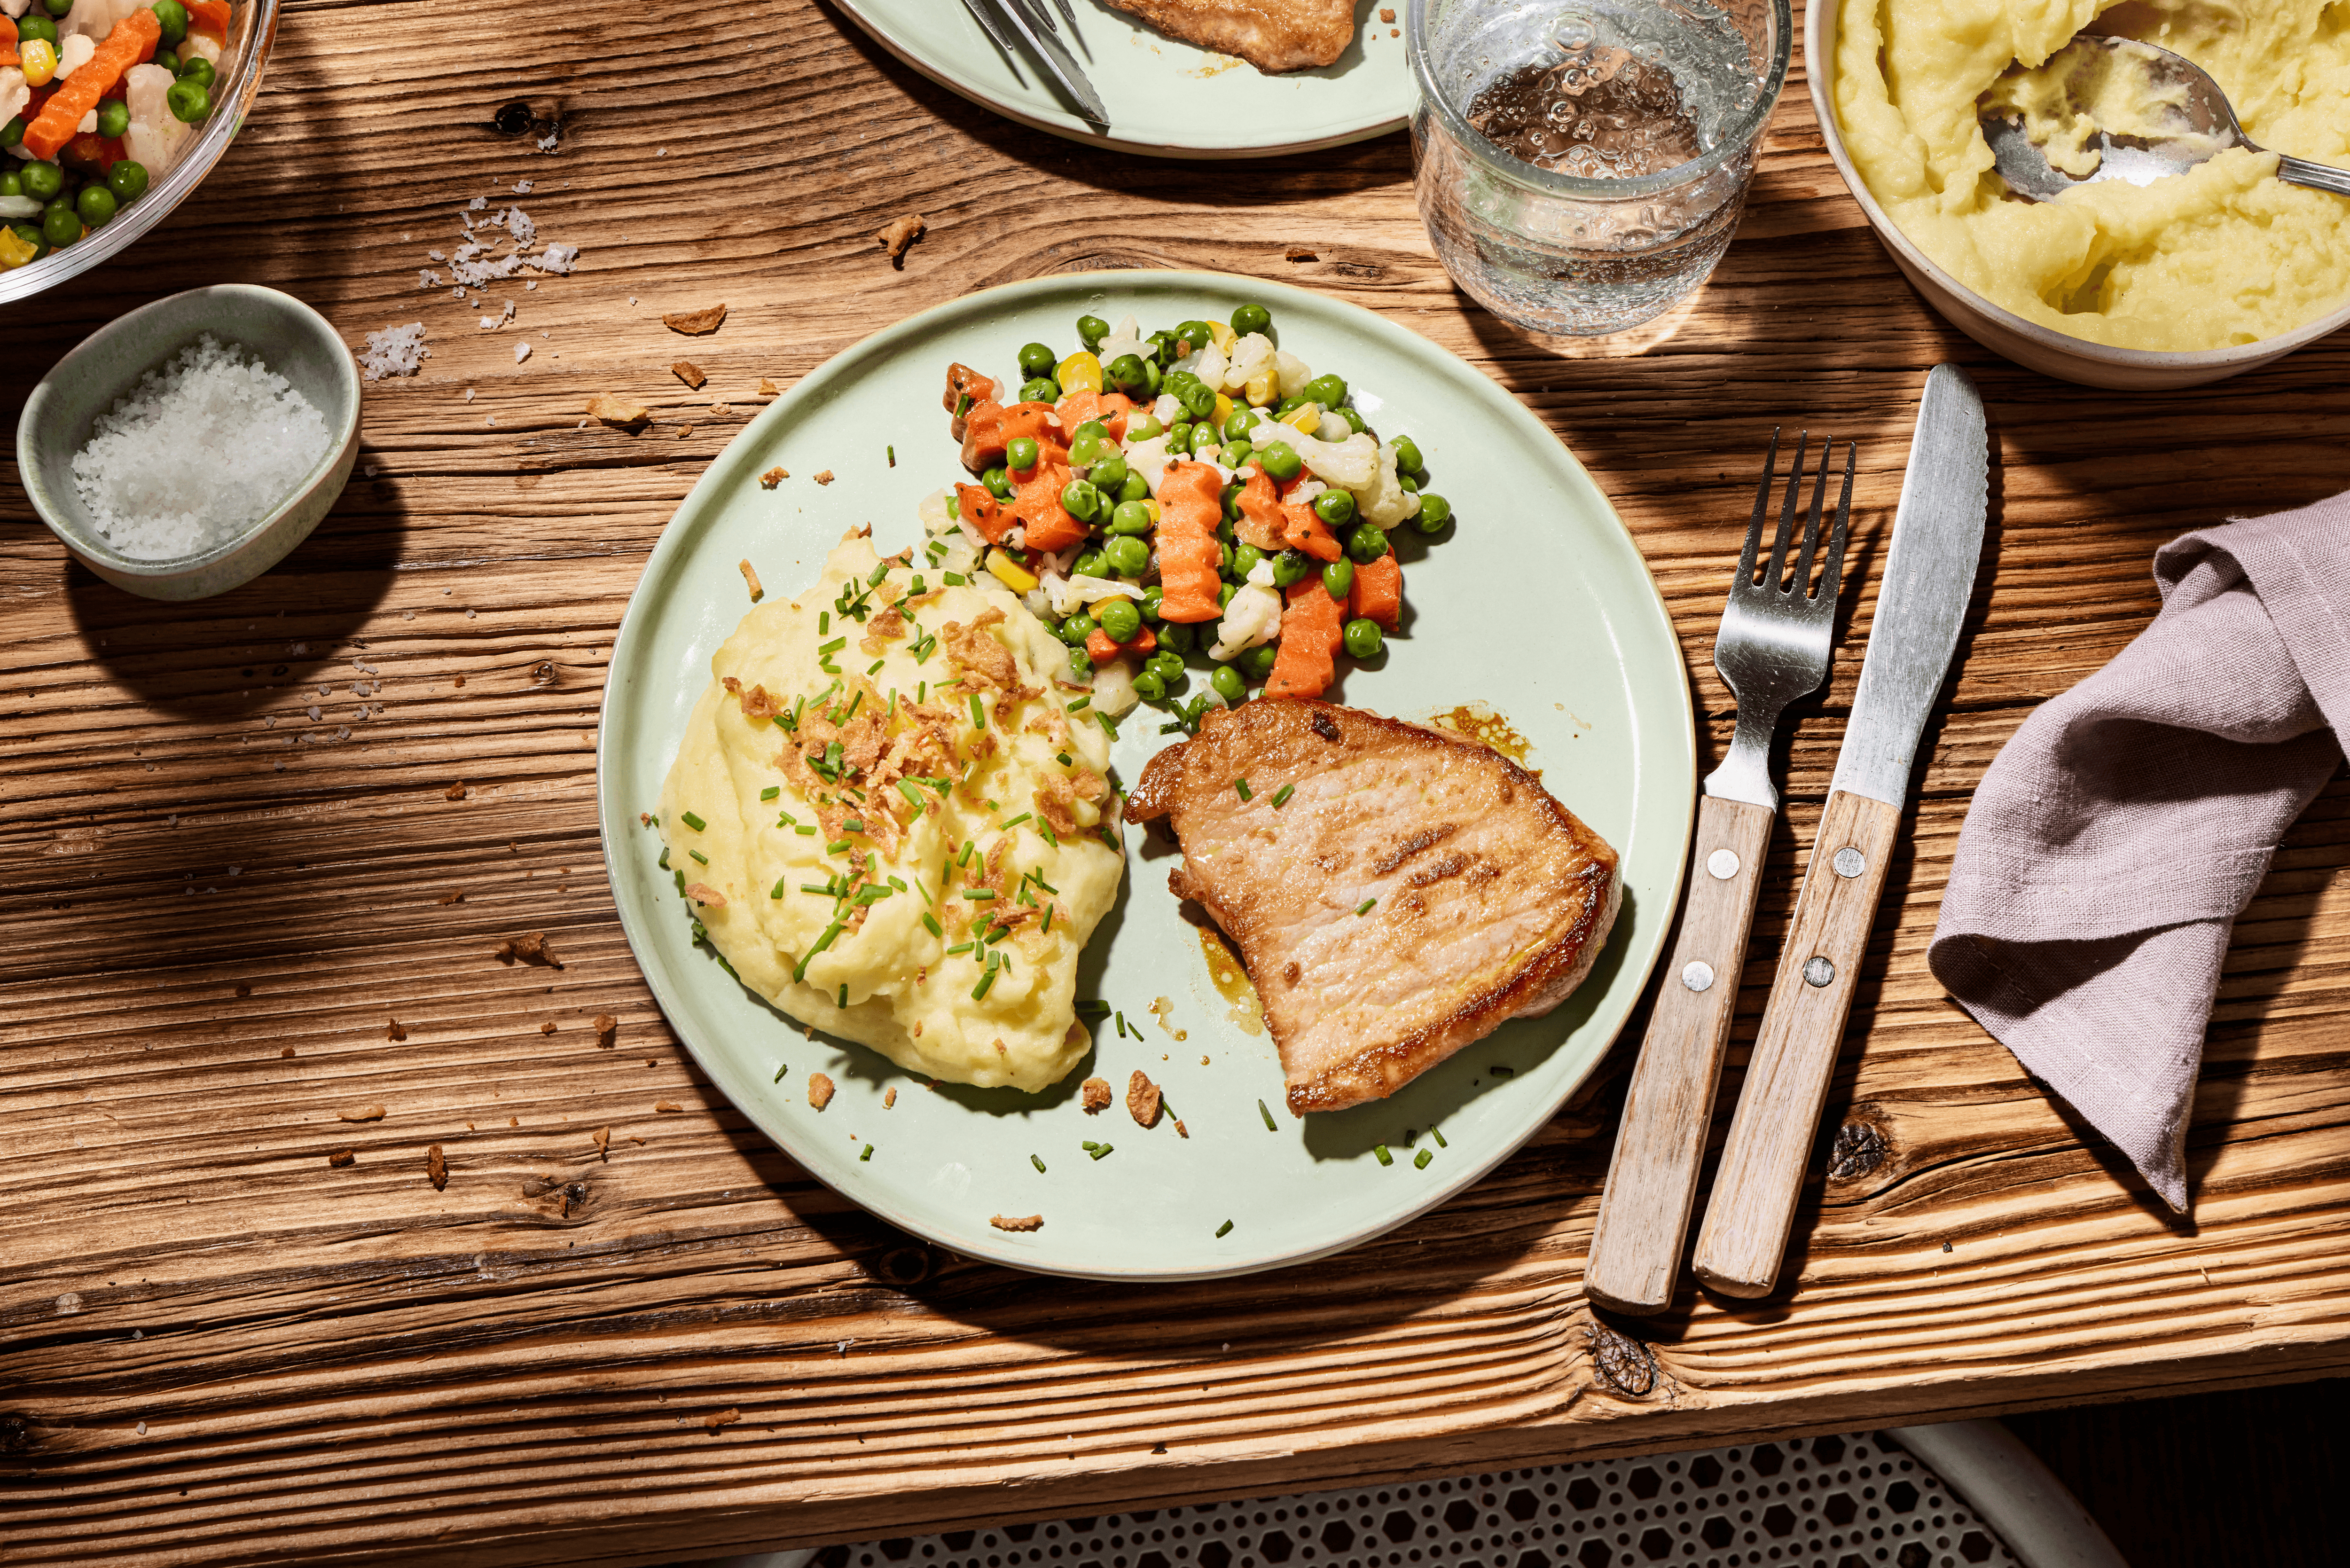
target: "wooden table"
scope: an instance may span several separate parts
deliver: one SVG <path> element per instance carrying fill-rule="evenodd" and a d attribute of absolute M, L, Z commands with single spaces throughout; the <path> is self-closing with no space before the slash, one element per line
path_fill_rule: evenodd
<path fill-rule="evenodd" d="M 230 279 L 274 283 L 326 309 L 346 335 L 423 318 L 434 350 L 422 376 L 369 389 L 362 473 L 307 544 L 249 588 L 186 607 L 132 599 L 72 566 L 0 472 L 0 1562 L 638 1562 L 1594 1454 L 2316 1376 L 2350 1366 L 2349 794 L 2336 782 L 2294 831 L 2236 937 L 2189 1143 L 2195 1214 L 2177 1220 L 1940 992 L 1923 954 L 1969 791 L 2026 711 L 2108 659 L 2152 614 L 2151 552 L 2174 533 L 2350 486 L 2350 341 L 2210 389 L 2131 398 L 2054 383 L 1991 358 L 1934 317 L 1897 275 L 1825 158 L 1800 82 L 1778 109 L 1741 237 L 1679 332 L 1644 355 L 1559 359 L 1527 347 L 1453 292 L 1416 221 L 1401 136 L 1275 166 L 1185 166 L 1094 152 L 1012 127 L 935 89 L 810 0 L 743 6 L 292 2 L 256 114 L 199 199 L 119 263 L 8 312 L 0 408 L 115 313 L 174 289 Z M 1859 606 L 1825 695 L 1800 713 L 1732 1063 L 1743 1059 L 1844 722 L 1924 368 L 1954 358 L 1977 376 L 1994 423 L 1993 548 L 1883 911 L 1825 1127 L 1873 1128 L 1882 1147 L 1809 1189 L 1790 1290 L 1756 1304 L 1685 1296 L 1663 1319 L 1596 1324 L 1578 1287 L 1627 1052 L 1497 1174 L 1433 1217 L 1311 1269 L 1170 1290 L 1074 1283 L 965 1262 L 893 1231 L 810 1180 L 702 1082 L 666 1030 L 622 941 L 598 856 L 591 764 L 604 666 L 628 593 L 674 504 L 761 400 L 879 327 L 973 287 L 1064 269 L 1212 266 L 1316 286 L 1389 314 L 1512 387 L 1591 468 L 1638 537 L 1674 612 L 1714 754 L 1732 713 L 1709 648 L 1758 452 L 1774 422 L 1859 440 Z M 582 271 L 524 293 L 515 330 L 415 286 L 464 202 L 526 176 L 542 231 L 586 247 Z M 578 428 L 584 399 L 617 389 L 658 405 L 649 429 Z M 549 157 L 490 123 L 514 99 L 563 128 Z M 656 315 L 724 300 L 725 328 L 685 350 Z M 1654 1383 L 1610 1378 L 1593 1336 L 1645 1341 Z M 908 210 L 931 227 L 897 272 L 871 235 Z M 543 929 L 563 967 L 499 964 L 495 946 Z M 712 377 L 690 395 L 665 369 L 684 351 Z"/>

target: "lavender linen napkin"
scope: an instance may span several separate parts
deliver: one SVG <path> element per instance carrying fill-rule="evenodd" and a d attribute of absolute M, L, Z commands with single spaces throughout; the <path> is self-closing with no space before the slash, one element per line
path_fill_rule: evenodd
<path fill-rule="evenodd" d="M 2154 570 L 2165 603 L 2156 618 L 2111 664 L 2033 713 L 1989 768 L 1966 817 L 1929 960 L 1935 974 L 1963 1006 L 2126 1156 L 2174 1210 L 2187 1210 L 2183 1140 L 2206 1028 L 2233 920 L 2252 896 L 2282 835 L 2339 764 L 2350 729 L 2350 494 L 2303 509 L 2187 534 L 2159 550 Z"/>

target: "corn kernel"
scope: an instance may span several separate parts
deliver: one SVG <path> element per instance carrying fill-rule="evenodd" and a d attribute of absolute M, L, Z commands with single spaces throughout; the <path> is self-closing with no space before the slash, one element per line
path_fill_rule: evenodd
<path fill-rule="evenodd" d="M 1318 429 L 1318 423 L 1323 410 L 1318 403 L 1308 401 L 1293 411 L 1281 421 L 1303 432 L 1311 433 Z"/>
<path fill-rule="evenodd" d="M 1211 342 L 1220 353 L 1227 354 L 1237 335 L 1227 323 L 1211 320 L 1206 323 Z"/>
<path fill-rule="evenodd" d="M 1093 353 L 1080 350 L 1060 362 L 1056 369 L 1056 379 L 1064 395 L 1087 391 L 1099 392 L 1105 385 L 1100 360 Z"/>
<path fill-rule="evenodd" d="M 38 253 L 38 247 L 24 239 L 10 227 L 0 227 L 0 270 L 11 270 L 27 264 L 36 258 Z"/>
<path fill-rule="evenodd" d="M 1278 380 L 1277 371 L 1270 368 L 1247 379 L 1243 389 L 1249 402 L 1253 406 L 1263 407 L 1272 405 Z"/>
<path fill-rule="evenodd" d="M 19 44 L 20 67 L 27 86 L 37 87 L 48 84 L 55 77 L 58 60 L 57 47 L 43 39 L 32 39 Z"/>
<path fill-rule="evenodd" d="M 987 559 L 988 571 L 1014 592 L 1024 595 L 1038 587 L 1040 578 L 1020 566 L 1002 551 L 992 551 Z"/>
<path fill-rule="evenodd" d="M 1142 504 L 1148 510 L 1149 515 L 1155 525 L 1161 518 L 1160 504 L 1154 499 L 1145 499 Z"/>
<path fill-rule="evenodd" d="M 1229 396 L 1220 391 L 1216 394 L 1212 418 L 1215 425 L 1220 431 L 1232 415 L 1234 405 Z"/>

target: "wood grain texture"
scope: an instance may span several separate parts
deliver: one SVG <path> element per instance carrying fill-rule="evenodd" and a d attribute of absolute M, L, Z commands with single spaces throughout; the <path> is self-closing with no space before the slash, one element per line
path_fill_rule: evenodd
<path fill-rule="evenodd" d="M 133 601 L 69 566 L 0 466 L 0 1131 L 16 1178 L 0 1193 L 0 1562 L 630 1563 L 1678 1444 L 2296 1379 L 2350 1368 L 2350 790 L 2334 783 L 2286 841 L 2231 947 L 2188 1144 L 2195 1217 L 2178 1222 L 1940 992 L 1923 957 L 1969 792 L 2031 706 L 2106 662 L 2155 612 L 2150 555 L 2175 533 L 2350 488 L 2350 342 L 2330 341 L 2223 387 L 2133 398 L 2055 384 L 1989 358 L 1940 323 L 1898 278 L 1827 164 L 1798 80 L 1772 124 L 1741 237 L 1671 338 L 1638 356 L 1554 356 L 1464 306 L 1428 252 L 1399 136 L 1303 159 L 1197 169 L 1079 149 L 991 119 L 906 70 L 811 0 L 750 7 L 306 0 L 289 7 L 256 111 L 201 194 L 117 264 L 11 311 L 0 412 L 86 333 L 127 307 L 197 283 L 266 281 L 321 307 L 346 335 L 423 319 L 435 351 L 421 376 L 369 389 L 360 475 L 309 541 L 247 589 L 191 606 Z M 1778 424 L 1860 442 L 1846 628 L 1825 690 L 1789 711 L 1783 819 L 1771 841 L 1722 1097 L 1733 1098 L 1849 706 L 1924 369 L 1955 358 L 1978 380 L 1994 427 L 1992 531 L 1953 680 L 1920 748 L 1916 805 L 1893 857 L 1825 1117 L 1867 1157 L 1811 1166 L 1780 1293 L 1752 1304 L 1690 1293 L 1637 1325 L 1660 1376 L 1638 1396 L 1601 1376 L 1580 1278 L 1629 1051 L 1492 1177 L 1422 1222 L 1310 1269 L 1168 1290 L 1039 1281 L 922 1247 L 813 1182 L 706 1087 L 667 1033 L 619 933 L 595 828 L 592 744 L 612 637 L 648 552 L 686 491 L 759 400 L 886 324 L 984 285 L 1089 266 L 1204 265 L 1306 284 L 1383 312 L 1489 372 L 1559 432 L 1623 514 L 1674 613 L 1714 757 L 1735 706 L 1710 669 L 1711 641 L 1767 431 Z M 524 179 L 543 232 L 585 246 L 579 273 L 518 292 L 514 328 L 415 284 L 466 201 Z M 579 426 L 585 398 L 613 390 L 654 406 L 641 431 Z M 562 129 L 552 156 L 491 128 L 510 100 Z M 658 316 L 726 302 L 725 327 L 685 348 Z M 930 228 L 896 271 L 871 236 L 910 209 Z M 497 962 L 500 940 L 545 930 L 563 968 Z M 711 378 L 691 395 L 667 370 L 682 354 Z"/>
<path fill-rule="evenodd" d="M 1714 1100 L 1734 1012 L 1774 812 L 1766 806 L 1706 795 L 1699 799 L 1684 898 L 1675 940 L 1665 963 L 1627 1089 L 1585 1270 L 1585 1294 L 1600 1306 L 1641 1316 L 1663 1311 L 1676 1293 Z M 1701 984 L 1691 985 L 1693 966 L 1700 966 Z"/>

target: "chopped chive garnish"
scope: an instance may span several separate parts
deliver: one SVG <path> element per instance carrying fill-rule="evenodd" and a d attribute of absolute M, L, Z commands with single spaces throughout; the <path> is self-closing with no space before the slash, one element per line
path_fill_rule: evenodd
<path fill-rule="evenodd" d="M 846 981 L 840 983 L 837 996 L 837 1006 L 845 1010 L 847 1005 L 847 990 Z"/>
<path fill-rule="evenodd" d="M 917 878 L 914 884 L 915 890 L 920 892 L 926 906 L 936 902 L 935 898 L 930 893 L 926 886 L 920 879 Z"/>
<path fill-rule="evenodd" d="M 670 867 L 670 850 L 668 846 L 664 846 L 657 864 L 661 868 L 666 869 Z"/>
<path fill-rule="evenodd" d="M 844 637 L 836 638 L 821 645 L 818 650 L 820 655 L 829 655 L 845 648 L 847 639 Z"/>
<path fill-rule="evenodd" d="M 796 825 L 795 828 L 795 833 L 802 836 L 816 836 L 818 829 L 816 825 Z"/>
<path fill-rule="evenodd" d="M 889 566 L 886 562 L 877 566 L 876 570 L 868 577 L 866 585 L 869 587 L 879 587 L 886 579 Z"/>
<path fill-rule="evenodd" d="M 919 597 L 925 591 L 925 585 L 924 578 L 921 574 L 917 573 L 912 576 L 910 591 L 912 596 Z"/>
<path fill-rule="evenodd" d="M 1056 753 L 1056 760 L 1063 766 L 1072 765 L 1073 760 L 1067 752 Z"/>
<path fill-rule="evenodd" d="M 1282 806 L 1294 792 L 1294 784 L 1284 784 L 1271 799 L 1271 805 L 1276 808 Z"/>
<path fill-rule="evenodd" d="M 1097 999 L 1080 999 L 1074 1003 L 1075 1011 L 1080 1013 L 1096 1016 L 1107 1014 L 1110 1011 L 1110 1005 L 1107 1001 Z"/>
<path fill-rule="evenodd" d="M 968 940 L 946 949 L 947 956 L 955 956 L 970 950 L 975 946 L 974 942 Z"/>
<path fill-rule="evenodd" d="M 967 580 L 963 575 L 951 571 L 948 571 L 943 574 L 943 581 L 949 586 L 964 586 Z"/>
<path fill-rule="evenodd" d="M 1488 1070 L 1495 1076 L 1504 1078 L 1513 1077 L 1514 1074 L 1514 1068 L 1509 1065 L 1497 1064 L 1490 1066 Z"/>
<path fill-rule="evenodd" d="M 894 445 L 886 445 L 885 450 L 889 466 L 894 468 L 895 464 L 894 451 Z"/>
<path fill-rule="evenodd" d="M 1096 709 L 1094 715 L 1106 733 L 1114 741 L 1118 733 L 1115 722 L 1106 713 Z"/>
<path fill-rule="evenodd" d="M 1115 1020 L 1119 1038 L 1125 1038 L 1128 1033 L 1128 1027 L 1124 1022 L 1122 1010 L 1115 1014 Z"/>
<path fill-rule="evenodd" d="M 1378 1163 L 1383 1167 L 1391 1166 L 1393 1162 L 1392 1156 L 1385 1144 L 1374 1145 L 1373 1151 Z"/>
<path fill-rule="evenodd" d="M 1245 802 L 1253 799 L 1253 792 L 1245 776 L 1235 778 L 1234 786 L 1241 799 Z"/>
<path fill-rule="evenodd" d="M 826 852 L 827 855 L 843 853 L 848 851 L 852 846 L 847 839 L 832 841 L 827 846 Z"/>
<path fill-rule="evenodd" d="M 781 792 L 779 786 L 766 786 L 761 792 L 759 798 L 762 802 L 773 801 L 778 797 Z"/>
<path fill-rule="evenodd" d="M 689 856 L 699 864 L 705 866 L 709 864 L 708 857 L 698 850 L 689 849 Z"/>
<path fill-rule="evenodd" d="M 1114 1151 L 1114 1146 L 1107 1143 L 1101 1143 L 1091 1147 L 1088 1151 L 1090 1158 L 1097 1161 Z"/>
<path fill-rule="evenodd" d="M 1416 1168 L 1425 1168 L 1433 1158 L 1433 1151 L 1424 1148 L 1418 1151 L 1413 1162 Z"/>
<path fill-rule="evenodd" d="M 830 617 L 829 612 L 819 612 L 819 636 L 828 634 Z"/>
<path fill-rule="evenodd" d="M 1218 1229 L 1215 1233 L 1216 1238 L 1220 1239 L 1230 1232 L 1233 1228 L 1233 1221 L 1228 1219 Z"/>
<path fill-rule="evenodd" d="M 844 831 L 861 833 L 865 831 L 865 825 L 861 817 L 845 817 L 842 824 Z"/>
<path fill-rule="evenodd" d="M 1037 826 L 1038 831 L 1051 847 L 1057 849 L 1058 846 L 1057 836 L 1048 823 L 1039 821 Z"/>
<path fill-rule="evenodd" d="M 921 917 L 922 923 L 934 938 L 942 938 L 943 934 L 942 929 L 935 918 L 926 910 Z"/>
<path fill-rule="evenodd" d="M 1359 917 L 1367 914 L 1375 905 L 1377 901 L 1376 898 L 1367 899 L 1356 908 L 1355 914 Z"/>
<path fill-rule="evenodd" d="M 853 694 L 851 703 L 840 722 L 844 722 L 848 718 L 853 717 L 860 705 L 865 692 L 861 689 Z"/>
<path fill-rule="evenodd" d="M 908 780 L 900 779 L 896 782 L 896 786 L 899 793 L 919 810 L 922 809 L 926 804 L 918 788 Z"/>
<path fill-rule="evenodd" d="M 773 1081 L 775 1083 L 780 1083 L 785 1075 L 789 1071 L 788 1064 L 783 1064 L 778 1066 Z"/>
<path fill-rule="evenodd" d="M 794 971 L 794 980 L 795 983 L 803 981 L 809 962 L 828 947 L 844 928 L 841 922 L 836 921 L 829 925 L 809 950 L 798 962 Z"/>
<path fill-rule="evenodd" d="M 802 892 L 827 896 L 833 895 L 834 890 L 832 884 L 828 883 L 818 884 L 813 883 L 804 883 L 799 886 Z"/>
<path fill-rule="evenodd" d="M 787 877 L 779 879 L 771 890 L 770 896 L 771 899 L 782 898 L 786 890 Z"/>
<path fill-rule="evenodd" d="M 986 718 L 978 693 L 972 692 L 970 696 L 970 709 L 974 727 L 983 730 L 986 726 Z"/>
<path fill-rule="evenodd" d="M 877 659 L 868 668 L 867 672 L 868 676 L 879 673 L 886 662 L 886 659 Z"/>
<path fill-rule="evenodd" d="M 690 827 L 698 832 L 705 829 L 707 825 L 704 819 L 690 810 L 681 814 L 681 820 Z"/>
<path fill-rule="evenodd" d="M 1099 1147 L 1098 1142 L 1092 1140 L 1086 1140 L 1081 1142 L 1080 1146 L 1083 1150 L 1090 1152 Z"/>
<path fill-rule="evenodd" d="M 991 967 L 983 975 L 980 981 L 970 994 L 974 1002 L 983 1000 L 992 986 L 998 971 Z"/>
<path fill-rule="evenodd" d="M 1032 818 L 1034 813 L 1024 813 L 1019 815 L 1012 818 L 1000 825 L 999 831 L 1007 831 Z"/>
<path fill-rule="evenodd" d="M 1048 934 L 1051 929 L 1057 905 L 1047 905 L 1040 929 L 1041 932 Z"/>
<path fill-rule="evenodd" d="M 1070 712 L 1081 711 L 1090 704 L 1090 695 L 1087 694 L 1065 704 L 1065 711 Z"/>
<path fill-rule="evenodd" d="M 993 889 L 965 889 L 962 896 L 968 900 L 976 901 L 984 901 L 996 899 L 998 895 Z"/>
<path fill-rule="evenodd" d="M 1031 1158 L 1032 1164 L 1039 1173 L 1045 1173 L 1046 1166 L 1038 1156 L 1032 1153 Z"/>
<path fill-rule="evenodd" d="M 867 1144 L 863 1147 L 859 1157 L 860 1162 L 869 1162 L 874 1147 L 871 1144 Z"/>
<path fill-rule="evenodd" d="M 907 891 L 907 884 L 901 879 L 894 875 L 886 878 L 892 888 L 897 891 Z"/>
<path fill-rule="evenodd" d="M 966 867 L 975 850 L 975 840 L 965 843 L 956 863 L 960 867 Z"/>
<path fill-rule="evenodd" d="M 1256 1103 L 1267 1130 L 1277 1130 L 1275 1120 L 1261 1097 Z"/>

